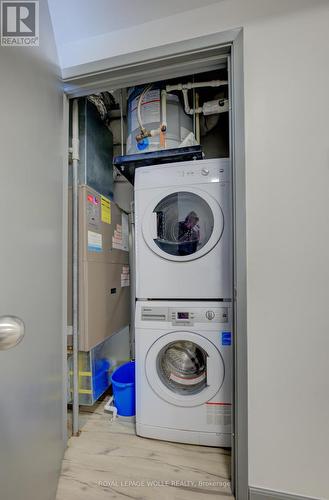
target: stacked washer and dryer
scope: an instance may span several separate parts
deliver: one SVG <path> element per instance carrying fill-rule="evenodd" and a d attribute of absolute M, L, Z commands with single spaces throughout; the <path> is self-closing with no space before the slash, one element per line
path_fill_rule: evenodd
<path fill-rule="evenodd" d="M 229 159 L 210 159 L 142 167 L 136 169 L 135 178 L 136 276 L 136 304 L 135 327 L 136 362 L 136 429 L 138 435 L 164 440 L 201 445 L 231 447 L 233 346 L 232 331 L 232 284 L 231 167 Z"/>

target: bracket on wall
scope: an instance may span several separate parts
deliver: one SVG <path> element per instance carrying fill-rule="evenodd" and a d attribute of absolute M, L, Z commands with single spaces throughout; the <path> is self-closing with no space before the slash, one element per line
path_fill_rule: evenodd
<path fill-rule="evenodd" d="M 126 179 L 134 186 L 134 181 L 135 169 L 139 167 L 185 161 L 199 160 L 204 158 L 203 150 L 201 146 L 198 145 L 194 146 L 170 149 L 137 154 L 114 157 L 113 164 Z"/>

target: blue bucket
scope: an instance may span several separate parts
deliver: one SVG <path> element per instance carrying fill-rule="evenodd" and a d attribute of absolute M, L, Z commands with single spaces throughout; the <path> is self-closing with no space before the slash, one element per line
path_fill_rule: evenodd
<path fill-rule="evenodd" d="M 135 416 L 135 362 L 131 361 L 117 368 L 113 373 L 111 378 L 112 382 L 113 391 L 114 399 L 114 404 L 118 411 L 118 415 L 123 416 Z"/>

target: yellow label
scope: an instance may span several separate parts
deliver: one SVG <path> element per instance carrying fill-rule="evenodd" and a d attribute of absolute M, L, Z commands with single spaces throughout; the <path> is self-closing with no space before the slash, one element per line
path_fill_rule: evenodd
<path fill-rule="evenodd" d="M 101 218 L 102 222 L 109 224 L 111 224 L 111 205 L 110 200 L 103 196 L 101 196 Z"/>
<path fill-rule="evenodd" d="M 78 372 L 80 377 L 92 377 L 92 372 L 88 372 L 80 371 Z M 69 374 L 72 375 L 73 375 L 73 370 L 70 370 Z"/>

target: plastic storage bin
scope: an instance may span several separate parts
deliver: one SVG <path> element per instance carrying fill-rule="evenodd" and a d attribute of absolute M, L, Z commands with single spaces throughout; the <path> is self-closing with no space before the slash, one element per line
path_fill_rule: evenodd
<path fill-rule="evenodd" d="M 89 406 L 94 404 L 111 385 L 111 380 L 110 376 L 117 366 L 119 366 L 128 361 L 130 357 L 129 328 L 126 327 L 107 339 L 102 343 L 96 346 L 90 352 L 79 352 L 79 372 L 78 376 L 79 382 L 79 404 Z M 72 357 L 71 353 L 68 357 L 68 402 L 72 403 L 73 385 Z"/>
<path fill-rule="evenodd" d="M 112 383 L 113 392 L 114 400 L 114 404 L 118 411 L 119 416 L 135 416 L 135 363 L 136 362 L 132 361 L 121 366 L 115 370 L 111 377 Z"/>
<path fill-rule="evenodd" d="M 79 404 L 89 406 L 94 404 L 99 398 L 110 386 L 110 361 L 104 357 L 105 358 L 95 358 L 95 353 L 91 352 L 79 352 L 79 370 L 78 374 L 79 388 Z M 70 397 L 68 402 L 72 402 L 73 386 L 73 369 L 72 371 L 73 359 L 71 355 L 68 360 L 70 391 Z"/>

